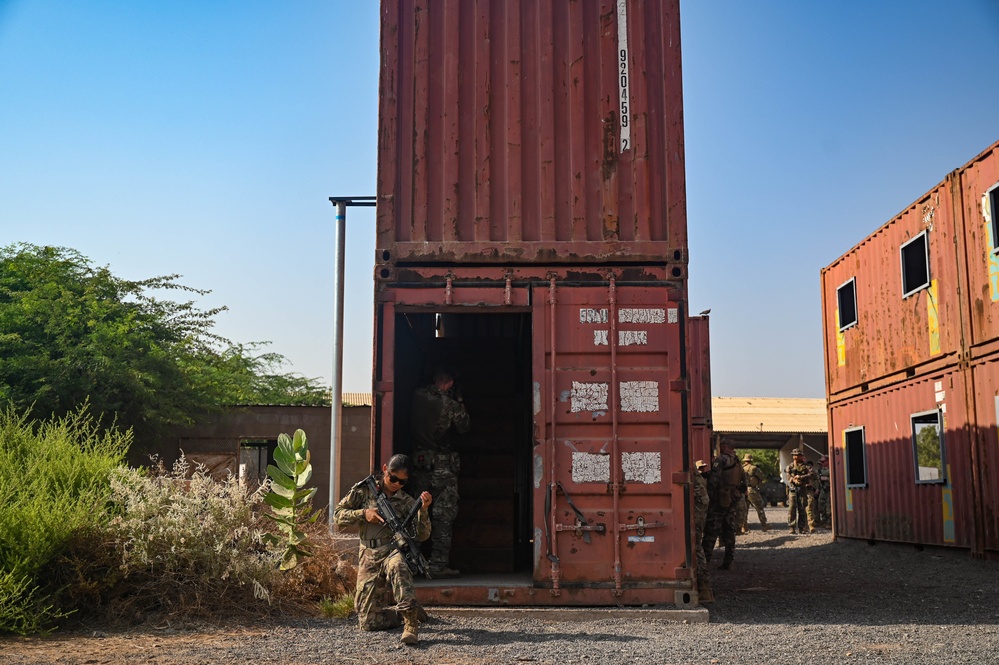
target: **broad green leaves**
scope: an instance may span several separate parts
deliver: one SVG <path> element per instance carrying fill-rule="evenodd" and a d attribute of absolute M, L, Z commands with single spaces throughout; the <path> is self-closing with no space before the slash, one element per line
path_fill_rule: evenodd
<path fill-rule="evenodd" d="M 267 473 L 272 482 L 271 490 L 263 499 L 273 510 L 267 516 L 275 522 L 281 537 L 269 534 L 268 543 L 284 547 L 280 570 L 290 570 L 298 565 L 300 557 L 312 555 L 306 548 L 310 546 L 306 535 L 301 529 L 302 525 L 314 522 L 319 514 L 311 512 L 311 500 L 317 488 L 304 489 L 312 476 L 311 457 L 305 432 L 300 429 L 291 437 L 284 433 L 280 434 L 274 454 L 276 465 L 268 465 Z"/>

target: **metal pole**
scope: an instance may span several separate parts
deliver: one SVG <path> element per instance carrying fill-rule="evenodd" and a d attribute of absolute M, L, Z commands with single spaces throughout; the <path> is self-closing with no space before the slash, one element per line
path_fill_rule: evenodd
<path fill-rule="evenodd" d="M 344 283 L 345 273 L 345 234 L 347 201 L 336 201 L 335 266 L 335 276 L 334 280 L 335 300 L 333 330 L 333 341 L 334 355 L 333 360 L 331 429 L 329 481 L 329 508 L 328 515 L 330 532 L 334 529 L 333 508 L 339 499 L 339 491 L 337 480 L 337 460 L 342 431 L 342 384 L 343 350 Z"/>

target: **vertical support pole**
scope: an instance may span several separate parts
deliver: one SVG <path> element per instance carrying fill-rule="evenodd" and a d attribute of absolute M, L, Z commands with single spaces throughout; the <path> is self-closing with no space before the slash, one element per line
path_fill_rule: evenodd
<path fill-rule="evenodd" d="M 550 316 L 549 324 L 550 362 L 550 372 L 549 399 L 551 420 L 550 429 L 551 443 L 549 453 L 550 457 L 549 462 L 550 477 L 549 498 L 551 509 L 546 519 L 550 520 L 550 550 L 549 559 L 552 565 L 552 585 L 551 594 L 556 597 L 560 596 L 560 561 L 558 557 L 557 526 L 557 486 L 558 482 L 556 464 L 556 356 L 556 323 L 557 319 L 556 298 L 556 280 L 554 274 L 550 277 L 549 294 Z"/>
<path fill-rule="evenodd" d="M 333 330 L 333 346 L 334 350 L 332 382 L 331 429 L 329 472 L 329 531 L 334 531 L 333 508 L 340 497 L 337 478 L 342 430 L 342 391 L 344 298 L 346 201 L 336 201 L 335 264 L 334 289 L 335 295 Z"/>

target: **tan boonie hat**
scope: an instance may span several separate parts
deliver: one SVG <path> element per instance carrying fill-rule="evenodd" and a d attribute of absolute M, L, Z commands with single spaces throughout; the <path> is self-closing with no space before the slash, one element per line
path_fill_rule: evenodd
<path fill-rule="evenodd" d="M 695 463 L 695 467 L 699 469 L 699 468 L 703 468 L 708 466 L 706 462 L 703 460 L 697 460 Z"/>
<path fill-rule="evenodd" d="M 745 462 L 749 462 L 753 461 L 753 457 L 749 454 L 745 454 L 743 457 L 742 461 Z"/>
<path fill-rule="evenodd" d="M 791 453 L 793 457 L 794 456 L 798 456 L 802 455 L 802 454 L 801 450 L 796 448 L 797 449 L 793 449 Z"/>

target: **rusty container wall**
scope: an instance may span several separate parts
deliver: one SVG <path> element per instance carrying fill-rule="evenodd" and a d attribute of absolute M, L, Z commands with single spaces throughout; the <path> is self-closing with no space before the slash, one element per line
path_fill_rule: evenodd
<path fill-rule="evenodd" d="M 963 277 L 957 258 L 963 250 L 964 239 L 960 224 L 955 224 L 951 177 L 948 178 L 821 272 L 823 325 L 827 396 L 833 401 L 900 380 L 924 374 L 956 362 L 961 350 L 962 333 L 960 292 Z M 930 285 L 903 298 L 901 246 L 926 232 Z M 855 285 L 856 324 L 841 330 L 838 290 L 852 280 Z"/>
<path fill-rule="evenodd" d="M 997 240 L 993 237 L 993 226 L 989 221 L 994 222 L 999 211 L 989 209 L 999 198 L 996 190 L 999 186 L 999 143 L 995 143 L 956 173 L 955 182 L 959 187 L 958 205 L 959 209 L 956 214 L 962 218 L 967 240 L 967 272 L 969 285 L 967 305 L 969 310 L 971 351 L 974 356 L 987 355 L 999 349 L 999 257 Z"/>
<path fill-rule="evenodd" d="M 977 552 L 999 553 L 999 431 L 996 426 L 999 421 L 999 354 L 995 354 L 976 360 L 971 366 L 975 422 L 972 430 L 975 457 L 972 461 L 972 469 L 977 481 L 975 494 L 979 510 L 977 516 L 979 537 L 973 549 Z"/>
<path fill-rule="evenodd" d="M 830 420 L 830 444 L 833 449 L 835 531 L 840 537 L 971 548 L 976 544 L 975 510 L 977 498 L 974 488 L 973 451 L 969 434 L 966 375 L 962 369 L 952 368 L 910 380 L 832 405 Z M 943 444 L 944 482 L 917 483 L 916 461 L 911 418 L 914 414 L 930 414 L 942 412 L 944 427 Z M 862 443 L 850 449 L 855 456 L 851 464 L 866 463 L 866 483 L 861 486 L 848 487 L 846 442 L 849 431 L 855 444 L 863 437 Z M 861 447 L 864 457 L 856 456 Z"/>
<path fill-rule="evenodd" d="M 443 263 L 540 264 L 669 263 L 682 273 L 686 271 L 687 254 L 679 0 L 508 0 L 501 2 L 445 0 L 381 0 L 377 254 L 380 263 L 426 265 Z"/>
<path fill-rule="evenodd" d="M 418 583 L 417 594 L 423 604 L 512 605 L 636 605 L 654 603 L 696 604 L 690 511 L 691 444 L 686 390 L 702 379 L 689 375 L 684 283 L 670 279 L 670 267 L 577 268 L 537 267 L 395 267 L 380 273 L 376 286 L 374 456 L 380 462 L 397 452 L 412 452 L 408 434 L 410 396 L 437 363 L 456 367 L 473 428 L 454 442 L 461 459 L 459 517 L 455 520 L 451 560 L 463 573 L 461 583 L 431 580 Z M 490 574 L 489 582 L 476 582 L 477 574 Z"/>
<path fill-rule="evenodd" d="M 688 317 L 688 373 L 690 378 L 689 409 L 691 428 L 691 439 L 692 457 L 695 461 L 699 459 L 709 460 L 711 451 L 711 440 L 713 432 L 711 398 L 710 350 L 709 319 L 707 315 Z"/>

